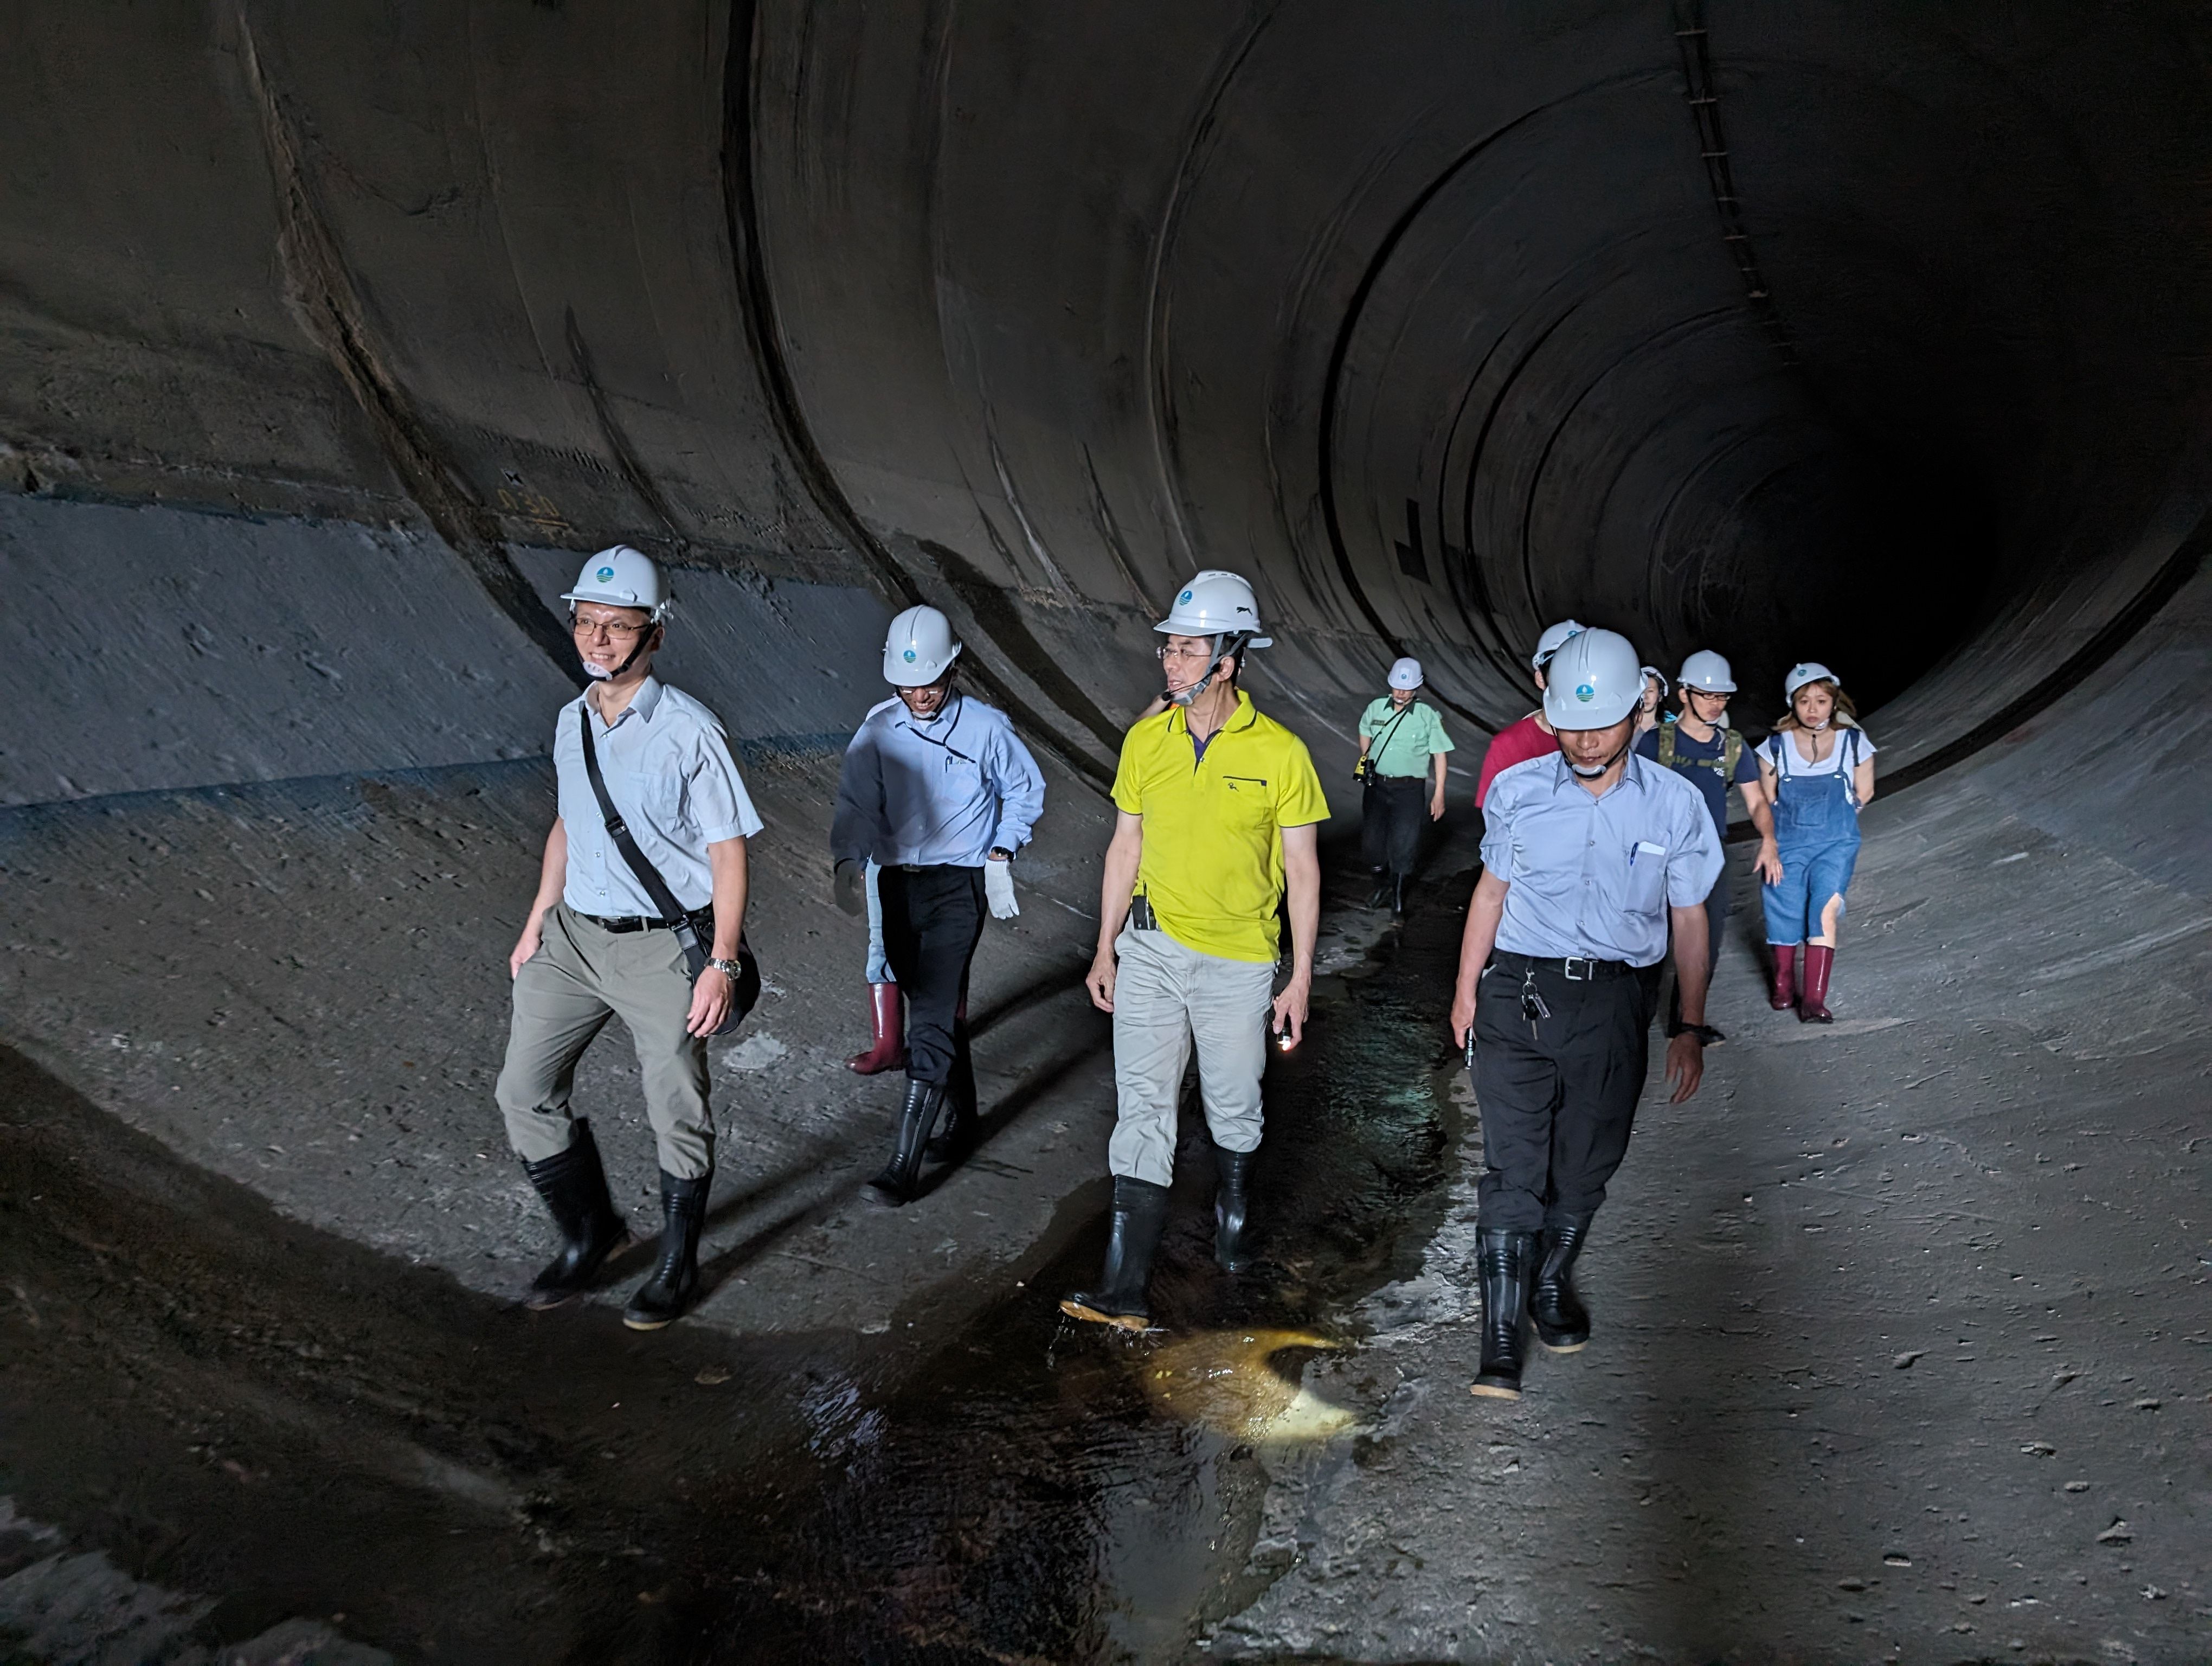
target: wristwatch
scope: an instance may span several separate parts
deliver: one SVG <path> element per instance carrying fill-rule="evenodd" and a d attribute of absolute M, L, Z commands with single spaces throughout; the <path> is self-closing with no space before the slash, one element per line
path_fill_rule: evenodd
<path fill-rule="evenodd" d="M 742 971 L 742 964 L 739 960 L 709 958 L 708 965 L 721 972 L 734 984 L 740 981 Z"/>
<path fill-rule="evenodd" d="M 1715 1045 L 1721 1038 L 1721 1033 L 1711 1025 L 1684 1024 L 1680 1032 L 1695 1035 L 1702 1045 Z"/>
<path fill-rule="evenodd" d="M 1002 847 L 994 846 L 990 848 L 987 854 L 989 858 L 1010 862 L 1014 860 L 1015 853 Z"/>

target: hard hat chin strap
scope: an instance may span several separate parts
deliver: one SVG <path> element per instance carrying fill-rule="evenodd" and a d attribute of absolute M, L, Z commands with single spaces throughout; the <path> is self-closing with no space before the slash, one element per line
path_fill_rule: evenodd
<path fill-rule="evenodd" d="M 1577 765 L 1569 759 L 1568 768 L 1577 778 L 1587 781 L 1599 778 L 1619 763 L 1632 747 L 1636 738 L 1632 728 L 1630 735 L 1619 750 L 1602 763 L 1595 766 Z"/>
<path fill-rule="evenodd" d="M 1187 708 L 1206 692 L 1219 674 L 1219 667 L 1224 660 L 1239 655 L 1250 639 L 1251 632 L 1224 633 L 1220 638 L 1206 673 L 1189 688 L 1179 693 L 1167 692 L 1164 696 L 1170 705 Z"/>

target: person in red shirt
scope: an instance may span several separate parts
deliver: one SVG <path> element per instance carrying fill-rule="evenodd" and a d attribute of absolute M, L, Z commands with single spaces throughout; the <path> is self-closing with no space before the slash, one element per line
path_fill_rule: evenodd
<path fill-rule="evenodd" d="M 1475 800 L 1478 809 L 1484 804 L 1496 775 L 1514 764 L 1550 754 L 1557 747 L 1556 735 L 1540 708 L 1495 734 L 1489 744 L 1480 767 Z M 1531 662 L 1534 684 L 1540 696 L 1547 686 L 1547 666 L 1564 644 L 1587 628 L 1571 618 L 1551 626 L 1541 634 Z"/>

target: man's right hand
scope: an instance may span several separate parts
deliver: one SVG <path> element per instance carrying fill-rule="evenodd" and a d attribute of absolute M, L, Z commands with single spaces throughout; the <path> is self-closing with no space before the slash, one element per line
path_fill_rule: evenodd
<path fill-rule="evenodd" d="M 1117 976 L 1118 963 L 1114 951 L 1109 947 L 1099 951 L 1085 979 L 1085 984 L 1095 1006 L 1110 1014 L 1114 1010 L 1114 993 Z"/>
<path fill-rule="evenodd" d="M 849 915 L 859 916 L 865 912 L 866 873 L 864 864 L 850 857 L 837 860 L 834 868 L 833 892 L 837 906 Z"/>
<path fill-rule="evenodd" d="M 1463 1050 L 1466 1047 L 1474 1024 L 1477 1007 L 1477 996 L 1473 988 L 1463 990 L 1455 989 L 1450 1016 L 1450 1022 L 1455 1044 Z"/>
<path fill-rule="evenodd" d="M 533 913 L 528 919 L 510 955 L 509 968 L 511 981 L 518 976 L 521 967 L 536 954 L 542 944 L 542 914 Z"/>

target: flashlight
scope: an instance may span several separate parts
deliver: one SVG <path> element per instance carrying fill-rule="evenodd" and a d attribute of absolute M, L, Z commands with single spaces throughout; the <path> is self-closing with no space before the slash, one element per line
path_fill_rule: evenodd
<path fill-rule="evenodd" d="M 1276 1046 L 1280 1052 L 1286 1053 L 1292 1049 L 1295 1043 L 1290 1017 L 1285 1013 L 1275 1038 Z"/>

